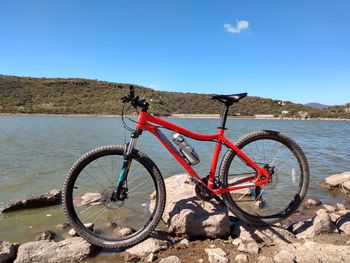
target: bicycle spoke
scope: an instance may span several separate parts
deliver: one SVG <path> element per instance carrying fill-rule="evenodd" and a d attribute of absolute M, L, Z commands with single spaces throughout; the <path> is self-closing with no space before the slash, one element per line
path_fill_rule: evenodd
<path fill-rule="evenodd" d="M 113 185 L 113 184 L 108 176 L 103 168 L 98 160 L 96 160 L 97 163 L 105 176 L 108 182 L 109 183 L 111 184 L 109 185 Z"/>
<path fill-rule="evenodd" d="M 99 185 L 103 188 L 104 188 L 106 187 L 101 184 L 92 176 L 86 171 L 83 171 L 92 179 Z"/>
<path fill-rule="evenodd" d="M 300 190 L 300 185 L 295 184 L 302 175 L 299 171 L 300 164 L 297 159 L 296 155 L 284 144 L 277 140 L 267 138 L 250 141 L 239 149 L 247 154 L 255 163 L 261 167 L 275 167 L 274 172 L 271 176 L 271 181 L 266 184 L 261 186 L 260 192 L 254 192 L 255 187 L 249 187 L 246 191 L 236 192 L 233 190 L 229 196 L 237 204 L 240 209 L 246 213 L 260 217 L 270 216 L 277 214 L 284 213 L 286 207 Z M 248 173 L 246 171 L 251 168 L 242 161 L 238 155 L 234 155 L 230 165 L 230 169 L 227 173 L 226 178 L 228 186 L 239 184 L 239 180 L 255 175 L 255 171 Z M 292 177 L 292 180 L 286 180 L 287 176 Z M 237 178 L 238 181 L 232 181 L 233 178 Z M 257 203 L 260 199 L 263 203 Z"/>

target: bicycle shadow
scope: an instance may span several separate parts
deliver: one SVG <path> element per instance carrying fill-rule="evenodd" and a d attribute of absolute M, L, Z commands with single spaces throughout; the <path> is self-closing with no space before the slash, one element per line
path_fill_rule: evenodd
<path fill-rule="evenodd" d="M 213 200 L 209 202 L 202 201 L 197 196 L 178 200 L 169 214 L 169 217 L 166 223 L 171 233 L 182 233 L 190 237 L 194 236 L 199 239 L 208 237 L 208 231 L 212 233 L 216 228 L 226 233 L 229 232 L 231 238 L 235 238 L 239 237 L 246 241 L 255 241 L 258 243 L 276 244 L 275 243 L 291 244 L 296 236 L 284 228 L 273 225 L 257 226 L 250 225 L 244 222 L 240 221 L 237 217 L 231 216 L 225 204 Z M 212 238 L 229 238 L 226 236 L 218 234 L 219 235 Z M 222 220 L 222 218 L 228 216 L 228 220 Z M 215 228 L 214 224 L 218 225 Z"/>

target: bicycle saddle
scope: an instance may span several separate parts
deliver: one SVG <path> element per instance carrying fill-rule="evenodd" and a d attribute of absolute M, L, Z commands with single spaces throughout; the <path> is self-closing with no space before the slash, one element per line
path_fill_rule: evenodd
<path fill-rule="evenodd" d="M 237 102 L 243 98 L 247 96 L 247 93 L 238 93 L 240 94 L 223 95 L 215 95 L 210 99 L 214 100 L 214 99 L 226 104 L 226 105 L 230 106 L 234 103 Z"/>

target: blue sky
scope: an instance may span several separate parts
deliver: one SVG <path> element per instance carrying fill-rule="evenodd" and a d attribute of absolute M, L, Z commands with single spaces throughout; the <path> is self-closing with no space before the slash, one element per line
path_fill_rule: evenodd
<path fill-rule="evenodd" d="M 0 0 L 0 74 L 41 77 L 79 77 L 127 83 L 134 83 L 160 90 L 205 93 L 219 93 L 226 94 L 246 91 L 250 95 L 286 100 L 302 103 L 317 102 L 328 104 L 342 104 L 350 102 L 350 1 L 346 0 L 244 1 L 210 1 L 204 0 L 148 1 L 92 1 L 86 0 L 64 1 L 34 0 L 28 1 Z"/>

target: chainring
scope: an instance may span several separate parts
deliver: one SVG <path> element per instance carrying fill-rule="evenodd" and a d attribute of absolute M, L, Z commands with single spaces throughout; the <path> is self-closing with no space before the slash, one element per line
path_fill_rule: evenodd
<path fill-rule="evenodd" d="M 195 188 L 195 192 L 198 198 L 204 201 L 209 201 L 213 199 L 214 198 L 214 194 L 207 188 L 201 183 L 200 182 L 196 182 Z M 203 178 L 202 181 L 206 183 L 208 182 L 208 180 L 207 178 Z"/>

